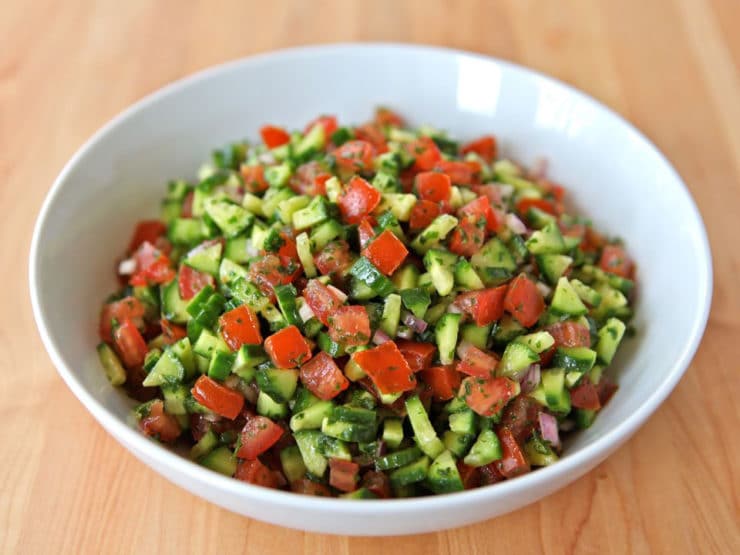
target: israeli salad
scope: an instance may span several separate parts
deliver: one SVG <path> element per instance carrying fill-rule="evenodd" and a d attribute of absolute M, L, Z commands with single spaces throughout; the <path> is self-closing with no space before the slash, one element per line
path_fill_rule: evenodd
<path fill-rule="evenodd" d="M 212 470 L 253 484 L 315 495 L 367 499 L 441 494 L 492 484 L 557 462 L 566 433 L 588 427 L 617 388 L 605 375 L 632 317 L 634 265 L 619 242 L 596 233 L 587 219 L 565 212 L 563 187 L 546 178 L 543 167 L 530 170 L 498 156 L 496 139 L 491 134 L 463 144 L 431 126 L 411 130 L 397 113 L 379 108 L 371 122 L 356 127 L 340 126 L 334 116 L 322 116 L 294 133 L 273 125 L 262 127 L 260 144 L 238 142 L 215 152 L 194 181 L 170 181 L 159 219 L 139 221 L 117 271 L 122 287 L 102 305 L 98 354 L 111 384 L 123 387 L 141 403 L 133 411 L 142 432 L 163 443 L 189 449 L 190 458 Z"/>

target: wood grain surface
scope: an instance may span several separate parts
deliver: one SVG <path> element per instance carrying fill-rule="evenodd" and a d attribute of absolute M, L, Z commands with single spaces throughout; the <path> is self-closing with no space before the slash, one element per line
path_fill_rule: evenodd
<path fill-rule="evenodd" d="M 0 1 L 0 282 L 0 553 L 152 553 L 346 554 L 623 553 L 740 553 L 740 417 L 740 286 L 740 0 L 631 0 L 403 2 L 395 0 L 317 2 L 103 1 Z M 65 162 L 90 134 L 129 104 L 170 81 L 219 62 L 287 46 L 355 40 L 383 40 L 437 44 L 489 54 L 545 71 L 595 96 L 631 120 L 666 153 L 686 181 L 704 216 L 713 250 L 715 274 L 714 302 L 705 338 L 692 365 L 669 399 L 624 448 L 579 481 L 538 503 L 498 519 L 465 528 L 421 536 L 383 539 L 355 539 L 308 534 L 270 526 L 226 512 L 175 487 L 140 463 L 104 432 L 60 380 L 40 342 L 32 317 L 27 284 L 27 260 L 33 223 L 44 196 Z"/>

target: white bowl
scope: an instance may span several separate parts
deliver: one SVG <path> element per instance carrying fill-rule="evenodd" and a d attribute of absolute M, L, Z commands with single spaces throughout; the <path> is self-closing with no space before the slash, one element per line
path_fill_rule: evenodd
<path fill-rule="evenodd" d="M 468 524 L 508 512 L 548 495 L 590 470 L 627 440 L 659 406 L 680 379 L 699 344 L 708 315 L 712 285 L 710 252 L 701 218 L 684 184 L 664 156 L 638 131 L 609 109 L 570 87 L 524 68 L 483 56 L 435 48 L 379 44 L 309 47 L 262 55 L 216 67 L 170 85 L 134 105 L 99 131 L 77 152 L 56 180 L 38 216 L 30 254 L 30 288 L 35 316 L 44 344 L 64 381 L 104 428 L 148 466 L 187 490 L 235 512 L 280 525 L 312 531 L 353 535 L 390 535 L 429 532 Z M 95 355 L 99 303 L 114 289 L 113 260 L 124 250 L 134 223 L 144 215 L 155 215 L 168 178 L 191 176 L 214 147 L 245 136 L 256 138 L 259 125 L 268 122 L 297 128 L 320 113 L 335 113 L 343 123 L 364 122 L 377 104 L 389 105 L 417 124 L 430 123 L 464 139 L 492 132 L 501 139 L 504 154 L 530 164 L 540 155 L 549 158 L 551 175 L 569 188 L 574 204 L 606 232 L 623 237 L 638 266 L 637 337 L 627 342 L 616 363 L 621 388 L 590 429 L 576 435 L 558 464 L 494 486 L 454 494 L 405 500 L 361 501 L 316 498 L 262 488 L 227 478 L 195 464 L 144 437 L 126 421 L 132 402 L 108 384 Z"/>

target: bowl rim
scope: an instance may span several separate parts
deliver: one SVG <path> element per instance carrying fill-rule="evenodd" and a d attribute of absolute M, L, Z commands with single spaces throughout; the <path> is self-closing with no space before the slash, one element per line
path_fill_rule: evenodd
<path fill-rule="evenodd" d="M 164 469 L 169 469 L 205 486 L 219 490 L 227 490 L 240 497 L 296 509 L 312 509 L 358 516 L 390 510 L 398 514 L 419 515 L 420 510 L 427 512 L 444 508 L 448 509 L 478 501 L 505 497 L 557 482 L 560 488 L 590 468 L 588 461 L 601 461 L 615 448 L 628 439 L 652 414 L 671 392 L 687 369 L 697 350 L 707 324 L 712 299 L 713 277 L 711 250 L 701 215 L 684 181 L 663 153 L 636 127 L 608 106 L 570 85 L 543 73 L 506 60 L 469 51 L 421 44 L 382 42 L 343 42 L 273 50 L 235 59 L 197 71 L 155 90 L 129 106 L 97 130 L 74 154 L 64 166 L 47 193 L 34 226 L 29 256 L 29 285 L 33 314 L 43 343 L 55 367 L 67 385 L 97 421 L 133 454 L 144 453 L 159 466 L 156 471 L 171 481 Z M 49 329 L 40 298 L 40 242 L 49 212 L 70 173 L 95 145 L 121 123 L 147 107 L 191 86 L 221 74 L 286 59 L 367 52 L 378 49 L 408 52 L 426 56 L 450 56 L 492 63 L 508 70 L 561 88 L 582 102 L 616 120 L 640 146 L 648 151 L 664 165 L 680 187 L 677 192 L 685 196 L 693 215 L 701 258 L 697 267 L 699 286 L 697 290 L 699 311 L 690 330 L 690 335 L 662 382 L 649 395 L 645 403 L 627 418 L 579 450 L 555 464 L 517 478 L 499 483 L 494 487 L 485 487 L 448 494 L 416 498 L 350 501 L 346 499 L 314 497 L 252 485 L 211 471 L 152 441 L 115 415 L 86 389 L 67 365 Z"/>

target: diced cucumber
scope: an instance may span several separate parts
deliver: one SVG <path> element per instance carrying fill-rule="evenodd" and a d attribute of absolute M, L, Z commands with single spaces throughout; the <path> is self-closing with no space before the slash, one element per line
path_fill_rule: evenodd
<path fill-rule="evenodd" d="M 305 430 L 294 433 L 294 435 L 297 445 L 306 468 L 313 475 L 319 477 L 323 476 L 328 465 L 328 461 L 320 452 L 319 443 L 322 436 L 321 432 L 314 430 Z"/>
<path fill-rule="evenodd" d="M 577 279 L 574 279 L 569 282 L 580 299 L 587 304 L 596 307 L 601 303 L 601 295 L 595 290 Z"/>
<path fill-rule="evenodd" d="M 342 184 L 336 176 L 333 176 L 325 182 L 326 195 L 330 202 L 336 203 L 338 201 L 342 191 Z"/>
<path fill-rule="evenodd" d="M 376 499 L 377 495 L 367 488 L 365 487 L 361 487 L 353 491 L 346 493 L 340 494 L 339 497 L 345 499 Z"/>
<path fill-rule="evenodd" d="M 182 299 L 179 292 L 178 280 L 174 279 L 168 283 L 160 285 L 160 304 L 162 312 L 162 317 L 175 324 L 183 324 L 188 322 L 191 317 L 186 308 L 189 302 Z"/>
<path fill-rule="evenodd" d="M 209 216 L 223 232 L 226 237 L 233 237 L 238 235 L 246 229 L 254 221 L 254 215 L 241 206 L 227 199 L 208 199 L 205 203 L 205 211 Z"/>
<path fill-rule="evenodd" d="M 229 347 L 221 337 L 208 329 L 203 329 L 193 347 L 194 353 L 210 360 L 214 352 L 220 352 L 229 353 L 230 351 Z"/>
<path fill-rule="evenodd" d="M 557 315 L 580 316 L 586 314 L 588 310 L 579 297 L 566 277 L 561 277 L 558 281 L 552 298 L 550 310 Z"/>
<path fill-rule="evenodd" d="M 427 483 L 429 487 L 433 492 L 438 494 L 462 491 L 464 487 L 457 467 L 455 458 L 449 450 L 445 450 L 435 458 L 428 470 L 427 479 Z"/>
<path fill-rule="evenodd" d="M 423 453 L 416 445 L 408 448 L 390 453 L 378 458 L 375 463 L 376 470 L 381 471 L 391 470 L 405 466 L 417 460 L 423 456 Z"/>
<path fill-rule="evenodd" d="M 548 254 L 561 254 L 565 252 L 566 248 L 562 235 L 556 223 L 550 222 L 541 229 L 534 231 L 530 237 L 525 243 L 530 253 L 537 255 Z"/>
<path fill-rule="evenodd" d="M 512 378 L 517 376 L 531 365 L 539 362 L 539 355 L 527 345 L 523 343 L 513 342 L 507 345 L 505 349 L 497 369 L 497 375 Z"/>
<path fill-rule="evenodd" d="M 443 214 L 434 219 L 411 243 L 411 247 L 419 254 L 425 254 L 429 249 L 438 245 L 458 224 L 458 219 L 448 214 Z"/>
<path fill-rule="evenodd" d="M 287 403 L 280 403 L 271 398 L 266 392 L 260 391 L 257 400 L 256 408 L 258 414 L 273 419 L 280 419 L 285 418 L 288 414 L 288 408 Z"/>
<path fill-rule="evenodd" d="M 436 249 L 431 249 L 426 252 L 423 259 L 425 267 L 429 273 L 434 286 L 440 296 L 446 296 L 451 292 L 455 282 L 453 270 L 458 257 L 446 250 Z"/>
<path fill-rule="evenodd" d="M 280 453 L 280 459 L 283 472 L 288 482 L 291 483 L 304 477 L 307 469 L 302 457 L 299 447 L 296 445 L 290 445 L 290 446 L 283 448 Z"/>
<path fill-rule="evenodd" d="M 522 343 L 526 345 L 536 353 L 538 354 L 548 350 L 554 345 L 555 341 L 551 334 L 546 331 L 540 331 L 529 334 L 519 336 L 514 340 L 518 343 Z"/>
<path fill-rule="evenodd" d="M 576 408 L 574 411 L 576 426 L 580 429 L 584 429 L 589 428 L 592 424 L 596 416 L 597 411 L 593 410 Z"/>
<path fill-rule="evenodd" d="M 195 367 L 195 363 L 192 346 L 188 337 L 184 337 L 176 342 L 170 347 L 173 353 L 181 362 L 185 370 L 185 378 L 188 379 L 194 376 L 196 368 Z"/>
<path fill-rule="evenodd" d="M 293 215 L 298 211 L 308 206 L 311 201 L 311 197 L 304 195 L 299 195 L 297 196 L 293 196 L 279 202 L 275 214 L 283 224 L 290 225 L 293 220 Z"/>
<path fill-rule="evenodd" d="M 233 476 L 237 468 L 237 459 L 229 448 L 224 446 L 214 449 L 209 453 L 202 457 L 198 461 L 201 465 L 226 476 Z"/>
<path fill-rule="evenodd" d="M 497 435 L 493 430 L 482 430 L 477 439 L 471 448 L 468 454 L 464 459 L 464 463 L 470 466 L 476 467 L 483 466 L 503 457 L 503 453 L 501 445 Z"/>
<path fill-rule="evenodd" d="M 498 345 L 505 345 L 513 340 L 527 331 L 517 320 L 510 315 L 506 314 L 496 323 L 493 333 L 494 342 Z"/>
<path fill-rule="evenodd" d="M 417 201 L 417 197 L 412 194 L 408 194 L 385 192 L 382 196 L 381 201 L 374 211 L 375 214 L 381 214 L 389 210 L 399 222 L 406 222 L 410 219 L 411 212 Z"/>
<path fill-rule="evenodd" d="M 451 364 L 454 359 L 461 315 L 454 313 L 444 313 L 435 324 L 435 336 L 439 354 L 441 364 Z"/>
<path fill-rule="evenodd" d="M 406 264 L 399 269 L 393 274 L 392 279 L 393 283 L 397 290 L 412 289 L 417 287 L 419 272 L 417 268 L 412 264 Z"/>
<path fill-rule="evenodd" d="M 423 456 L 416 461 L 395 470 L 389 476 L 391 484 L 394 488 L 408 485 L 423 481 L 427 477 L 430 461 L 429 457 Z"/>
<path fill-rule="evenodd" d="M 386 418 L 383 422 L 383 430 L 382 439 L 389 449 L 395 449 L 399 447 L 404 438 L 402 420 L 398 418 Z"/>
<path fill-rule="evenodd" d="M 294 212 L 292 216 L 293 227 L 297 230 L 303 230 L 321 223 L 325 221 L 329 215 L 327 203 L 323 196 L 315 196 L 306 207 Z"/>
<path fill-rule="evenodd" d="M 553 369 L 542 371 L 541 376 L 541 385 L 544 396 L 545 403 L 551 411 L 559 413 L 568 413 L 571 408 L 570 396 L 565 386 L 565 370 L 561 368 L 553 368 Z"/>
<path fill-rule="evenodd" d="M 379 328 L 392 338 L 396 336 L 400 319 L 402 299 L 400 295 L 396 294 L 391 294 L 386 297 Z"/>
<path fill-rule="evenodd" d="M 347 378 L 351 381 L 355 382 L 360 380 L 366 376 L 366 374 L 359 364 L 352 358 L 346 363 L 344 369 L 344 373 Z"/>
<path fill-rule="evenodd" d="M 311 278 L 316 276 L 317 272 L 313 258 L 313 255 L 311 251 L 311 243 L 308 236 L 304 231 L 296 237 L 296 249 L 306 277 Z"/>
<path fill-rule="evenodd" d="M 298 371 L 294 370 L 274 368 L 268 368 L 266 369 L 258 369 L 256 373 L 256 381 L 262 391 L 269 395 L 276 403 L 283 403 L 289 401 L 293 396 L 296 390 L 298 381 Z"/>
<path fill-rule="evenodd" d="M 516 270 L 516 262 L 507 248 L 499 239 L 494 237 L 484 244 L 470 259 L 471 264 L 476 271 L 481 280 L 487 285 L 496 285 L 509 278 L 514 270 Z"/>
<path fill-rule="evenodd" d="M 475 434 L 477 427 L 477 419 L 476 414 L 466 406 L 459 411 L 451 413 L 449 416 L 449 422 L 450 430 L 457 433 L 466 435 Z"/>
<path fill-rule="evenodd" d="M 248 271 L 242 266 L 233 261 L 228 258 L 222 258 L 218 274 L 220 283 L 227 285 L 231 282 L 240 277 L 248 280 Z"/>
<path fill-rule="evenodd" d="M 480 349 L 486 349 L 487 347 L 492 327 L 491 325 L 479 326 L 473 323 L 469 323 L 462 326 L 460 331 L 462 340 L 467 341 Z"/>
<path fill-rule="evenodd" d="M 162 355 L 141 384 L 147 387 L 154 386 L 160 386 L 164 384 L 176 384 L 181 382 L 185 376 L 185 369 L 182 363 L 177 356 L 173 353 L 171 349 L 167 349 Z"/>
<path fill-rule="evenodd" d="M 298 143 L 295 148 L 294 154 L 297 159 L 304 159 L 312 154 L 320 152 L 324 147 L 327 139 L 324 127 L 323 125 L 314 125 L 310 130 Z"/>
<path fill-rule="evenodd" d="M 286 186 L 292 174 L 292 169 L 289 163 L 281 163 L 283 164 L 267 167 L 264 171 L 264 177 L 272 189 L 273 188 L 280 188 Z M 270 214 L 265 214 L 269 216 L 273 213 L 270 211 Z"/>
<path fill-rule="evenodd" d="M 455 265 L 454 270 L 454 277 L 455 283 L 469 290 L 477 290 L 484 289 L 485 285 L 478 274 L 475 270 L 470 262 L 464 259 L 460 259 Z"/>
<path fill-rule="evenodd" d="M 445 449 L 432 426 L 426 411 L 418 396 L 414 395 L 405 400 L 405 404 L 409 420 L 415 435 L 415 439 L 420 449 L 426 454 L 431 457 L 436 457 Z"/>
<path fill-rule="evenodd" d="M 264 215 L 262 209 L 262 199 L 259 197 L 251 193 L 245 193 L 242 202 L 242 207 L 249 212 L 257 216 L 261 217 Z"/>
<path fill-rule="evenodd" d="M 572 258 L 568 256 L 559 254 L 540 254 L 535 256 L 536 261 L 541 273 L 550 284 L 556 284 L 573 262 Z"/>
<path fill-rule="evenodd" d="M 185 415 L 187 412 L 185 403 L 190 394 L 190 390 L 187 386 L 179 384 L 173 385 L 162 385 L 161 389 L 164 399 L 164 408 L 166 413 L 174 415 Z"/>
<path fill-rule="evenodd" d="M 583 373 L 590 371 L 596 361 L 597 353 L 589 348 L 583 347 L 558 347 L 555 354 L 552 362 L 554 366 L 565 369 L 567 371 L 573 370 Z"/>
<path fill-rule="evenodd" d="M 108 379 L 113 386 L 118 386 L 124 384 L 126 380 L 126 372 L 120 360 L 112 348 L 105 343 L 100 343 L 97 347 L 97 352 L 102 366 Z"/>
<path fill-rule="evenodd" d="M 223 248 L 222 242 L 218 241 L 208 245 L 201 245 L 188 252 L 183 259 L 183 263 L 198 271 L 210 274 L 214 276 L 218 275 Z"/>
<path fill-rule="evenodd" d="M 393 283 L 374 266 L 372 262 L 363 256 L 358 259 L 350 269 L 350 274 L 367 286 L 372 289 L 377 296 L 384 297 L 393 292 Z"/>
<path fill-rule="evenodd" d="M 322 433 L 331 437 L 351 442 L 366 442 L 373 441 L 375 438 L 377 427 L 375 423 L 370 424 L 340 420 L 331 414 L 323 419 L 321 429 Z"/>
<path fill-rule="evenodd" d="M 352 455 L 347 443 L 337 438 L 322 435 L 319 440 L 319 453 L 328 459 L 352 460 Z"/>
<path fill-rule="evenodd" d="M 264 242 L 269 231 L 267 227 L 259 221 L 258 219 L 252 227 L 251 232 L 249 236 L 253 247 L 257 251 L 262 250 L 264 246 Z"/>
<path fill-rule="evenodd" d="M 311 230 L 310 237 L 310 243 L 312 247 L 312 250 L 320 251 L 330 242 L 336 239 L 343 238 L 345 237 L 345 231 L 341 224 L 336 219 L 330 219 L 316 226 Z"/>
<path fill-rule="evenodd" d="M 194 446 L 190 449 L 190 460 L 197 460 L 209 453 L 218 446 L 218 438 L 214 432 L 209 429 Z"/>
<path fill-rule="evenodd" d="M 294 413 L 290 420 L 290 429 L 295 432 L 303 430 L 314 429 L 320 429 L 322 425 L 323 420 L 330 415 L 334 407 L 332 401 L 319 401 L 299 411 L 294 407 Z"/>
<path fill-rule="evenodd" d="M 445 449 L 451 451 L 457 458 L 463 458 L 468 452 L 476 436 L 473 434 L 464 434 L 448 430 L 444 432 L 442 439 Z"/>
<path fill-rule="evenodd" d="M 211 357 L 208 372 L 208 376 L 218 381 L 222 381 L 230 375 L 236 356 L 234 353 L 228 353 L 219 351 L 215 351 Z"/>
<path fill-rule="evenodd" d="M 532 466 L 547 466 L 557 461 L 558 461 L 558 456 L 547 443 L 535 434 L 524 444 L 524 453 L 527 460 Z"/>
<path fill-rule="evenodd" d="M 597 353 L 599 362 L 605 365 L 609 365 L 613 360 L 617 349 L 624 335 L 626 328 L 625 324 L 620 320 L 616 318 L 609 318 L 604 325 L 598 330 L 598 340 L 595 348 Z"/>
<path fill-rule="evenodd" d="M 237 352 L 235 360 L 231 371 L 250 384 L 255 379 L 255 372 L 254 368 L 267 360 L 267 356 L 263 348 L 259 345 L 255 345 L 243 344 Z"/>
<path fill-rule="evenodd" d="M 174 245 L 189 246 L 194 245 L 202 241 L 204 238 L 201 221 L 193 218 L 180 218 L 178 217 L 169 222 L 168 229 L 168 238 Z"/>

